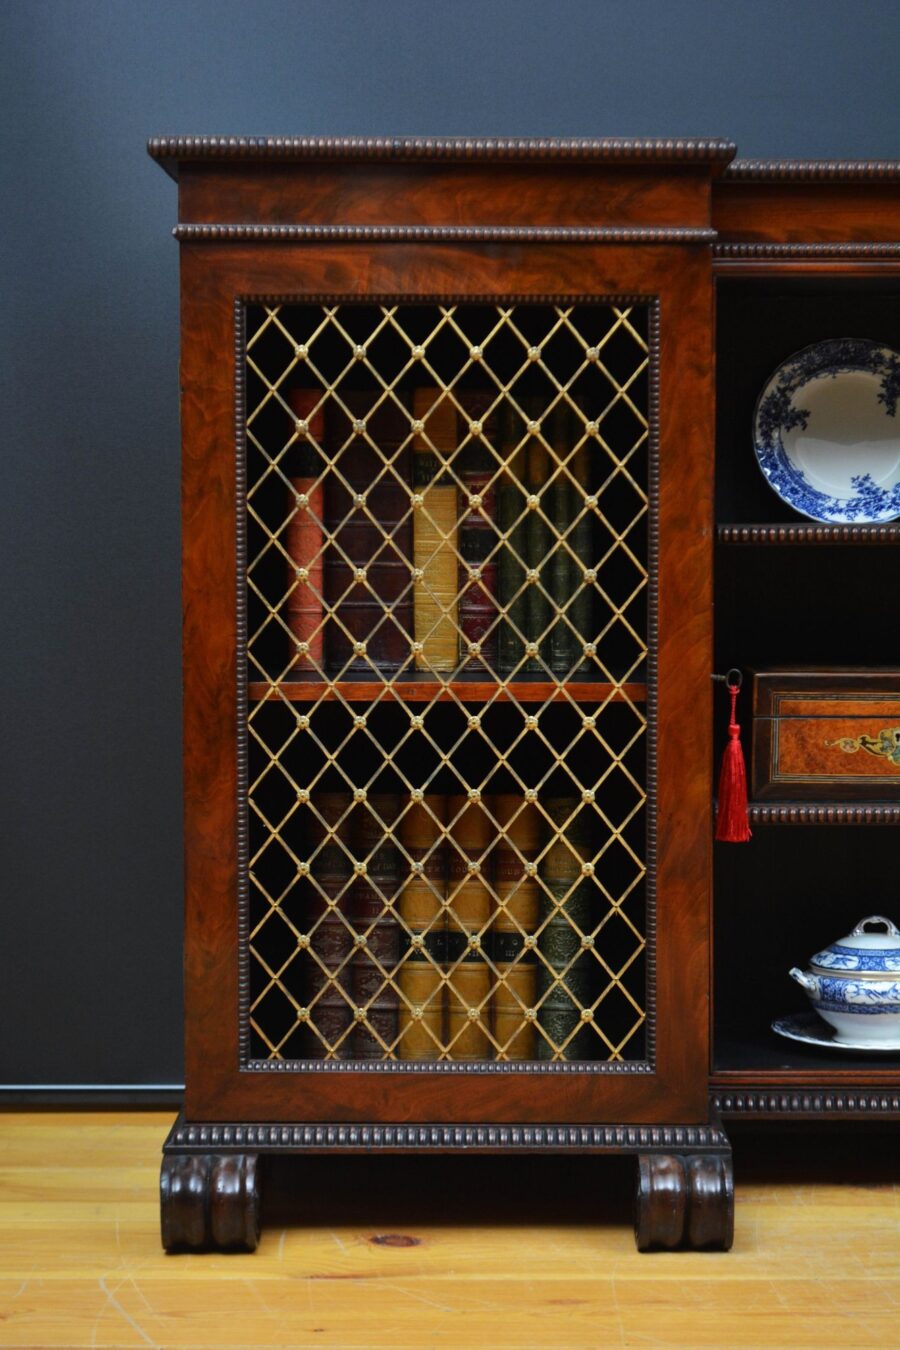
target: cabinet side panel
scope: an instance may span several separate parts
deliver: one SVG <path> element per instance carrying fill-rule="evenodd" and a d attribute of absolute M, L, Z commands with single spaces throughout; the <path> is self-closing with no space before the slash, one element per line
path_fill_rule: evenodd
<path fill-rule="evenodd" d="M 237 871 L 236 802 L 236 616 L 234 404 L 234 334 L 231 308 L 210 303 L 191 248 L 182 249 L 182 476 L 185 853 L 186 920 L 185 943 L 186 1100 L 188 1112 L 199 1093 L 206 1107 L 211 1046 L 220 1062 L 237 1068 L 236 901 Z"/>
<path fill-rule="evenodd" d="M 660 514 L 658 683 L 657 936 L 658 1067 L 671 1082 L 679 1084 L 698 1111 L 705 1082 L 709 1007 L 709 908 L 711 865 L 711 724 L 712 621 L 711 600 L 713 443 L 712 292 L 708 257 L 696 251 L 672 265 L 671 283 L 660 294 Z"/>

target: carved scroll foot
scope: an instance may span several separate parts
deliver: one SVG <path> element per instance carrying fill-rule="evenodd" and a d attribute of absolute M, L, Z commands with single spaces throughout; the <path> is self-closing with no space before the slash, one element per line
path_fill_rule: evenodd
<path fill-rule="evenodd" d="M 731 1157 L 727 1154 L 668 1155 L 641 1154 L 638 1158 L 638 1175 L 635 1218 L 635 1233 L 638 1250 L 645 1251 L 657 1248 L 730 1249 L 733 1239 L 734 1201 Z"/>
<path fill-rule="evenodd" d="M 253 1251 L 258 1244 L 260 1220 L 259 1162 L 256 1154 L 199 1154 L 195 1155 L 166 1155 L 163 1159 L 160 1181 L 161 1223 L 162 1244 L 166 1251 L 212 1249 Z"/>

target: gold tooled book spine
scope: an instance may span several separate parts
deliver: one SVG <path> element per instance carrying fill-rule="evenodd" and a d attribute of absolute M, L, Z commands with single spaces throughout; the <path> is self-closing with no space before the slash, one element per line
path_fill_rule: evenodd
<path fill-rule="evenodd" d="M 493 907 L 493 897 L 485 879 L 486 855 L 494 833 L 492 824 L 480 801 L 470 801 L 464 796 L 451 796 L 448 800 L 448 922 L 447 945 L 448 980 L 447 997 L 447 1039 L 450 1057 L 456 1061 L 493 1058 L 490 1031 L 490 994 L 493 978 L 484 953 Z"/>
<path fill-rule="evenodd" d="M 529 509 L 525 524 L 525 556 L 528 567 L 529 584 L 527 589 L 526 636 L 537 651 L 527 658 L 525 669 L 531 671 L 543 671 L 549 652 L 549 635 L 552 613 L 548 592 L 550 576 L 549 554 L 551 541 L 551 534 L 545 515 L 549 501 L 543 492 L 551 476 L 551 461 L 548 449 L 536 434 L 528 441 L 526 463 L 526 484 L 529 503 L 537 499 L 538 505 Z"/>
<path fill-rule="evenodd" d="M 418 669 L 441 671 L 453 670 L 458 662 L 458 634 L 457 615 L 458 573 L 457 550 L 458 507 L 456 484 L 446 475 L 446 462 L 455 451 L 457 443 L 456 409 L 449 399 L 442 399 L 439 389 L 430 386 L 413 390 L 413 416 L 416 429 L 413 441 L 413 482 L 415 497 L 413 512 L 414 614 L 415 664 Z"/>
<path fill-rule="evenodd" d="M 535 933 L 539 920 L 540 898 L 536 861 L 541 841 L 541 819 L 536 807 L 515 794 L 501 794 L 490 799 L 493 812 L 501 828 L 494 850 L 494 887 L 498 904 L 492 927 L 492 951 L 498 982 L 492 996 L 493 1034 L 498 1047 L 496 1057 L 506 1060 L 533 1059 L 535 1054 L 535 1030 L 533 1018 L 527 1018 L 525 1013 L 534 1009 L 536 988 Z"/>
<path fill-rule="evenodd" d="M 407 876 L 398 900 L 399 915 L 409 946 L 396 977 L 400 992 L 398 1057 L 407 1060 L 433 1060 L 439 1058 L 443 1047 L 444 1000 L 442 971 L 446 925 L 446 853 L 443 830 L 446 813 L 446 797 L 430 793 L 420 802 L 411 802 L 399 823 L 398 830 L 401 846 L 409 858 Z"/>
<path fill-rule="evenodd" d="M 589 1057 L 591 1036 L 582 1013 L 590 1009 L 591 960 L 582 944 L 582 937 L 591 932 L 591 895 L 583 879 L 582 867 L 589 855 L 584 817 L 580 815 L 580 803 L 576 797 L 544 797 L 541 804 L 555 828 L 538 868 L 542 884 L 540 949 L 541 957 L 537 985 L 539 1001 L 538 1022 L 543 1033 L 536 1042 L 538 1059 L 580 1059 Z"/>

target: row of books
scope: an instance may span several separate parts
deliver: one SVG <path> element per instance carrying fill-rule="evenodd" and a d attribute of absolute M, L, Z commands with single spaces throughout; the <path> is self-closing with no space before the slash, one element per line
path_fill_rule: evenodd
<path fill-rule="evenodd" d="M 405 667 L 441 672 L 455 669 L 568 673 L 586 664 L 584 645 L 590 640 L 593 588 L 583 580 L 592 544 L 591 513 L 584 511 L 585 448 L 569 453 L 577 438 L 573 410 L 560 404 L 549 414 L 543 434 L 568 469 L 561 472 L 537 433 L 524 440 L 525 426 L 510 403 L 489 417 L 490 395 L 473 391 L 459 394 L 466 417 L 437 386 L 413 389 L 409 407 L 387 400 L 372 409 L 373 394 L 342 390 L 341 399 L 353 418 L 332 402 L 326 422 L 322 390 L 298 388 L 288 394 L 299 435 L 285 461 L 293 495 L 282 539 L 290 563 L 285 618 L 296 647 L 294 669 L 394 672 Z M 338 447 L 329 461 L 324 446 Z"/>
<path fill-rule="evenodd" d="M 466 797 L 428 794 L 416 802 L 384 794 L 352 809 L 349 794 L 319 793 L 315 804 L 329 828 L 316 824 L 308 916 L 311 935 L 304 995 L 314 1029 L 310 1037 L 310 1055 L 382 1059 L 389 1051 L 402 1059 L 524 1059 L 580 1056 L 595 964 L 581 939 L 591 931 L 591 884 L 581 873 L 588 850 L 575 796 L 543 799 L 542 807 L 558 829 L 552 829 L 534 805 L 513 794 L 499 794 L 474 803 Z M 365 874 L 359 876 L 355 860 L 366 860 Z"/>

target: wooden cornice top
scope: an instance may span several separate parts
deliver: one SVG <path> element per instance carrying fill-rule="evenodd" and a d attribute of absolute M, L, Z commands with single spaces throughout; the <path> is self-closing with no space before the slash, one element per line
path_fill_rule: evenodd
<path fill-rule="evenodd" d="M 657 165 L 706 164 L 719 173 L 733 157 L 737 149 L 730 141 L 698 139 L 552 138 L 330 137 L 156 137 L 148 141 L 148 152 L 175 179 L 181 163 L 188 161 L 286 161 L 333 160 L 358 161 L 385 160 L 525 162 L 563 160 L 571 162 L 605 161 L 621 164 Z"/>
<path fill-rule="evenodd" d="M 726 167 L 723 177 L 726 182 L 742 181 L 749 182 L 771 181 L 820 182 L 847 182 L 895 180 L 900 178 L 900 160 L 780 160 L 736 159 Z"/>

